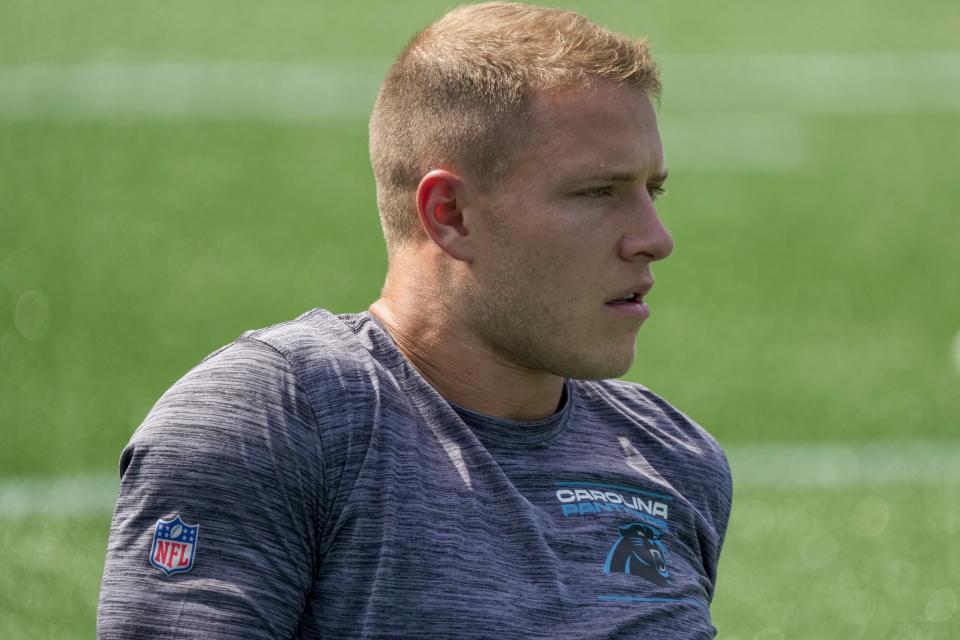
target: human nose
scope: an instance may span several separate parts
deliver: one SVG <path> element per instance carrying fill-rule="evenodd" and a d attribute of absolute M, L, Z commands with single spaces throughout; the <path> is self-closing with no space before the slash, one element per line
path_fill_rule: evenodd
<path fill-rule="evenodd" d="M 640 211 L 633 218 L 631 228 L 621 237 L 618 248 L 618 253 L 622 259 L 629 261 L 642 257 L 651 262 L 664 259 L 672 253 L 674 246 L 673 238 L 658 216 L 652 201 L 649 197 L 645 197 L 639 205 Z"/>

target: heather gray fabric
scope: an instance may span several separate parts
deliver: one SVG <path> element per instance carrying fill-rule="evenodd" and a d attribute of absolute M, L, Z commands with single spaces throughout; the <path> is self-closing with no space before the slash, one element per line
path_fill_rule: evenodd
<path fill-rule="evenodd" d="M 562 411 L 537 423 L 512 423 L 450 406 L 412 367 L 369 313 L 338 316 L 316 309 L 291 322 L 247 334 L 208 357 L 163 395 L 121 454 L 121 490 L 112 525 L 100 598 L 98 637 L 127 639 L 166 636 L 181 638 L 713 638 L 709 612 L 721 546 L 732 502 L 729 466 L 716 442 L 698 426 L 643 386 L 617 381 L 568 381 Z M 180 552 L 189 571 L 167 575 L 150 563 L 157 520 L 177 517 L 198 528 L 192 552 Z"/>

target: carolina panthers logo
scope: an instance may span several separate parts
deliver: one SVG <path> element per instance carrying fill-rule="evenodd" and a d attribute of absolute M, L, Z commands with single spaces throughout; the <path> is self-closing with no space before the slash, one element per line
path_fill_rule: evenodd
<path fill-rule="evenodd" d="M 638 522 L 620 526 L 618 530 L 620 537 L 614 543 L 608 554 L 604 567 L 604 573 L 618 572 L 642 577 L 661 586 L 669 584 L 668 554 L 665 546 L 661 540 L 662 533 L 649 524 Z"/>

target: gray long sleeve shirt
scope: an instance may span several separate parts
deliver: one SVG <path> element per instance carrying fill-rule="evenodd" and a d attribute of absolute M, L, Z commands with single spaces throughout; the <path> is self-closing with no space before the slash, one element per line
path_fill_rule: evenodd
<path fill-rule="evenodd" d="M 121 490 L 110 534 L 98 616 L 98 638 L 187 638 L 713 638 L 709 606 L 731 505 L 731 475 L 720 447 L 703 429 L 644 387 L 626 382 L 567 380 L 562 410 L 535 423 L 515 423 L 475 413 L 448 403 L 412 367 L 370 313 L 337 316 L 316 309 L 295 320 L 248 334 L 204 359 L 161 398 L 121 454 Z"/>

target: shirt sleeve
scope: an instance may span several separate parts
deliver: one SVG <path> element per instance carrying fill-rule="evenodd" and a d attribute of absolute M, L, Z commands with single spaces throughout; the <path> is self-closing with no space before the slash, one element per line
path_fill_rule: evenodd
<path fill-rule="evenodd" d="M 176 384 L 157 403 L 124 450 L 120 462 L 121 486 L 109 539 L 98 612 L 98 638 L 288 638 L 294 634 L 311 587 L 325 508 L 321 438 L 315 415 L 286 358 L 268 344 L 245 337 L 208 357 Z M 189 543 L 174 557 L 167 546 L 176 534 Z M 197 533 L 180 534 L 194 525 Z"/>

